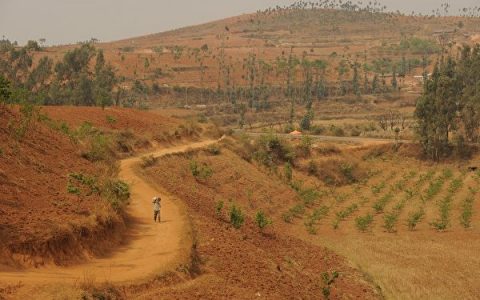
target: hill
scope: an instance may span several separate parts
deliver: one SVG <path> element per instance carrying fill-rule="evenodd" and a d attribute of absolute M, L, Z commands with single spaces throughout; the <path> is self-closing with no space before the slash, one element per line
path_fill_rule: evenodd
<path fill-rule="evenodd" d="M 0 135 L 0 190 L 2 194 L 0 209 L 2 216 L 0 223 L 1 249 L 0 267 L 36 267 L 46 264 L 72 264 L 93 256 L 103 255 L 121 240 L 121 234 L 125 228 L 121 209 L 128 193 L 128 185 L 124 194 L 120 194 L 124 183 L 116 180 L 118 159 L 162 145 L 177 143 L 184 137 L 195 138 L 197 129 L 184 126 L 182 121 L 147 112 L 122 109 L 112 109 L 61 107 L 49 107 L 41 108 L 25 105 L 12 108 L 1 106 Z"/>
<path fill-rule="evenodd" d="M 137 79 L 151 84 L 155 82 L 172 86 L 214 87 L 225 84 L 218 74 L 225 74 L 222 65 L 231 65 L 231 78 L 234 86 L 248 86 L 246 62 L 250 54 L 270 65 L 274 69 L 265 74 L 267 81 L 278 84 L 282 82 L 276 62 L 283 57 L 285 60 L 293 47 L 293 53 L 300 58 L 305 55 L 307 59 L 328 61 L 329 67 L 326 72 L 332 80 L 336 78 L 336 68 L 343 59 L 371 64 L 384 60 L 400 61 L 404 57 L 411 62 L 414 70 L 421 67 L 420 61 L 424 55 L 435 57 L 441 45 L 450 43 L 458 45 L 475 42 L 480 26 L 478 18 L 457 17 L 408 16 L 378 12 L 366 12 L 320 9 L 286 9 L 246 15 L 157 34 L 115 42 L 98 44 L 107 53 L 106 57 L 129 81 Z M 48 54 L 55 56 L 71 47 L 48 48 Z M 422 75 L 418 70 L 407 75 Z M 385 73 L 390 73 L 391 69 L 386 68 Z"/>

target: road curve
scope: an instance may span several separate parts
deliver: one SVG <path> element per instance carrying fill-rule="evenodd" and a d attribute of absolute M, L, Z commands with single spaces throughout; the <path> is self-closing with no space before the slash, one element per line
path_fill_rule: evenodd
<path fill-rule="evenodd" d="M 93 280 L 119 283 L 136 281 L 148 278 L 163 271 L 169 270 L 184 259 L 191 249 L 191 241 L 187 238 L 190 230 L 185 214 L 178 202 L 157 188 L 150 184 L 135 171 L 136 165 L 141 161 L 141 157 L 135 157 L 121 161 L 119 178 L 131 184 L 131 201 L 127 211 L 128 217 L 134 221 L 127 231 L 128 241 L 107 257 L 93 259 L 82 264 L 69 267 L 50 266 L 13 272 L 0 272 L 0 283 L 13 285 L 21 283 L 22 285 L 31 284 L 36 285 L 70 283 L 80 282 L 86 278 Z M 160 150 L 149 154 L 159 157 L 169 154 L 183 152 L 189 149 L 200 148 L 218 142 L 214 140 L 209 140 Z M 162 223 L 153 223 L 151 198 L 155 195 L 162 195 Z"/>

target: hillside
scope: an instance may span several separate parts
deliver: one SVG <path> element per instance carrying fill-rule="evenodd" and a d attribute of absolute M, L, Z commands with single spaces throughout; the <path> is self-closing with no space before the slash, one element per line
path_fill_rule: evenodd
<path fill-rule="evenodd" d="M 480 25 L 478 18 L 452 17 L 403 16 L 394 14 L 378 13 L 364 13 L 321 9 L 307 10 L 302 9 L 276 12 L 250 14 L 209 23 L 117 42 L 97 44 L 106 51 L 106 56 L 127 80 L 139 79 L 146 82 L 180 86 L 215 87 L 219 84 L 219 68 L 223 64 L 232 65 L 232 79 L 235 85 L 244 86 L 248 85 L 245 67 L 245 60 L 252 55 L 272 66 L 273 70 L 266 74 L 267 80 L 278 85 L 284 80 L 277 75 L 276 60 L 288 57 L 291 47 L 298 58 L 305 54 L 308 59 L 328 61 L 329 67 L 327 73 L 332 80 L 336 77 L 336 66 L 344 59 L 373 64 L 375 60 L 399 60 L 403 57 L 420 60 L 424 54 L 435 57 L 432 52 L 435 44 L 449 43 L 458 44 L 477 42 Z M 433 42 L 433 44 L 414 44 L 409 46 L 400 43 L 412 38 Z M 48 54 L 55 56 L 69 48 L 48 48 Z M 421 75 L 421 69 L 408 75 Z"/>
<path fill-rule="evenodd" d="M 90 257 L 104 254 L 121 239 L 120 234 L 125 229 L 123 217 L 115 208 L 120 208 L 122 199 L 114 191 L 120 187 L 115 180 L 117 169 L 117 159 L 156 147 L 180 142 L 182 138 L 192 139 L 196 137 L 196 129 L 187 125 L 182 121 L 147 112 L 122 109 L 112 109 L 61 107 L 51 107 L 39 108 L 24 106 L 15 108 L 2 107 L 0 122 L 0 189 L 2 196 L 0 203 L 1 221 L 0 227 L 1 245 L 0 268 L 16 266 L 35 267 L 47 264 L 71 264 Z"/>
<path fill-rule="evenodd" d="M 164 297 L 169 298 L 223 298 L 250 299 L 254 297 L 279 298 L 317 298 L 322 296 L 328 299 L 351 299 L 355 298 L 374 299 L 381 297 L 363 273 L 349 266 L 348 262 L 321 246 L 313 246 L 283 232 L 280 215 L 283 209 L 295 203 L 298 197 L 288 186 L 251 165 L 227 148 L 217 146 L 184 154 L 172 155 L 145 169 L 145 175 L 159 186 L 184 201 L 195 232 L 195 255 L 189 275 L 193 277 L 186 280 L 184 276 L 154 280 L 147 290 L 131 287 L 127 297 L 144 298 Z M 240 208 L 245 217 L 245 224 L 239 229 L 234 229 L 229 223 L 232 206 Z M 262 211 L 273 220 L 273 227 L 260 231 L 255 223 L 255 213 Z M 192 161 L 212 170 L 212 175 L 205 178 L 192 176 L 191 169 Z M 167 284 L 173 280 L 179 280 L 179 284 L 173 285 Z"/>
<path fill-rule="evenodd" d="M 73 45 L 43 48 L 33 40 L 23 47 L 4 39 L 0 41 L 0 299 L 48 299 L 476 299 L 480 293 L 478 259 L 480 216 L 480 132 L 478 87 L 480 83 L 480 9 L 462 11 L 464 16 L 447 16 L 448 4 L 430 16 L 389 12 L 377 2 L 357 5 L 350 1 L 329 0 L 294 4 L 180 29 L 108 43 L 93 40 Z"/>
<path fill-rule="evenodd" d="M 81 157 L 77 147 L 67 136 L 33 119 L 24 132 L 22 128 L 24 120 L 19 112 L 2 108 L 0 123 L 0 140 L 1 148 L 0 163 L 1 193 L 0 210 L 2 217 L 0 222 L 1 248 L 0 268 L 13 265 L 32 266 L 54 263 L 60 264 L 71 263 L 86 254 L 100 254 L 109 243 L 114 243 L 116 232 L 120 232 L 123 227 L 123 220 L 114 213 L 107 205 L 102 205 L 100 194 L 87 192 L 88 188 L 81 187 L 83 195 L 68 192 L 68 187 L 72 181 L 71 174 L 83 174 L 90 176 L 100 173 L 101 168 L 88 160 Z M 101 236 L 105 239 L 103 243 L 90 243 Z M 82 231 L 86 233 L 82 236 L 76 234 Z"/>

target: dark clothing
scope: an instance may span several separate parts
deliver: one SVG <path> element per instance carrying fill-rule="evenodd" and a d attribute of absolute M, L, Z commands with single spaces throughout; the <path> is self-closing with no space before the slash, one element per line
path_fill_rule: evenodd
<path fill-rule="evenodd" d="M 157 221 L 157 217 L 158 217 L 158 222 L 162 222 L 160 220 L 161 215 L 160 217 L 160 210 L 156 211 L 154 211 L 154 222 L 155 222 Z"/>

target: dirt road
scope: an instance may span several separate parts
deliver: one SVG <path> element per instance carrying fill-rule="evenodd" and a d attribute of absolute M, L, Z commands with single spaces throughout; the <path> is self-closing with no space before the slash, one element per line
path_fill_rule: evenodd
<path fill-rule="evenodd" d="M 51 266 L 42 268 L 15 272 L 0 272 L 0 283 L 7 285 L 21 284 L 26 285 L 59 284 L 77 282 L 85 280 L 116 282 L 132 282 L 144 279 L 174 267 L 185 260 L 191 246 L 191 242 L 188 238 L 190 227 L 178 200 L 174 199 L 163 193 L 160 188 L 156 188 L 139 175 L 136 166 L 141 160 L 140 156 L 121 161 L 120 174 L 121 179 L 131 184 L 131 202 L 127 210 L 128 215 L 133 221 L 127 233 L 128 240 L 125 245 L 115 250 L 111 256 L 91 260 L 83 264 L 70 267 Z M 160 150 L 151 154 L 157 157 L 190 149 L 204 147 L 217 141 L 206 141 Z M 153 223 L 151 198 L 155 195 L 160 195 L 162 199 L 161 223 Z"/>
<path fill-rule="evenodd" d="M 302 135 L 295 135 L 279 133 L 275 133 L 275 135 L 290 139 L 298 139 L 304 137 L 302 136 L 307 136 L 314 140 L 322 142 L 335 142 L 340 143 L 363 144 L 367 144 L 369 145 L 374 144 L 378 144 L 393 143 L 396 141 L 393 139 L 371 138 L 365 137 L 339 137 L 335 136 L 315 135 L 310 135 L 306 134 Z M 235 130 L 235 134 L 245 134 L 254 137 L 258 137 L 266 133 L 260 132 L 253 132 L 242 130 Z M 403 143 L 410 143 L 413 141 L 407 140 L 399 140 L 396 142 Z"/>

